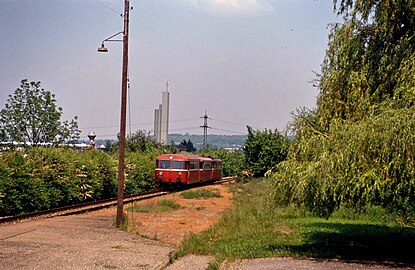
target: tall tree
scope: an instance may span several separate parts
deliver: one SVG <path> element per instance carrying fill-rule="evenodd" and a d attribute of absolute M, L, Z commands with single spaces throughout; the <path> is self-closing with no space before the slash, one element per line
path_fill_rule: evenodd
<path fill-rule="evenodd" d="M 263 176 L 265 172 L 271 169 L 279 163 L 287 158 L 288 151 L 289 145 L 289 141 L 287 137 L 283 135 L 277 130 L 273 131 L 272 130 L 258 131 L 260 130 L 254 131 L 251 126 L 247 126 L 248 133 L 248 137 L 244 144 L 243 148 L 248 169 L 252 170 L 258 175 Z"/>
<path fill-rule="evenodd" d="M 193 144 L 190 140 L 190 138 L 187 142 L 184 138 L 183 140 L 180 144 L 181 148 L 185 148 L 187 152 L 196 152 L 196 149 Z"/>
<path fill-rule="evenodd" d="M 380 0 L 372 1 L 350 0 L 333 0 L 339 14 L 344 15 L 344 22 L 340 24 L 333 24 L 329 38 L 329 45 L 322 67 L 322 74 L 319 85 L 320 93 L 318 100 L 318 115 L 328 129 L 331 120 L 342 119 L 360 120 L 364 117 L 379 113 L 378 105 L 390 101 L 395 108 L 413 106 L 415 102 L 415 83 L 413 79 L 415 75 L 415 31 L 415 0 Z"/>
<path fill-rule="evenodd" d="M 70 122 L 61 120 L 63 109 L 56 105 L 55 95 L 41 87 L 41 82 L 30 82 L 26 79 L 21 81 L 21 86 L 15 90 L 14 95 L 10 95 L 4 108 L 0 111 L 0 133 L 3 140 L 22 142 L 28 142 L 34 145 L 42 143 L 51 143 L 55 144 L 65 142 L 73 142 L 78 140 L 80 133 L 77 122 L 77 115 Z"/>
<path fill-rule="evenodd" d="M 415 165 L 413 158 L 415 154 L 415 30 L 415 0 L 333 0 L 334 5 L 338 13 L 344 16 L 344 22 L 332 25 L 326 56 L 322 65 L 322 73 L 319 77 L 319 93 L 316 112 L 302 110 L 295 120 L 297 135 L 297 139 L 290 151 L 288 160 L 279 165 L 275 179 L 278 198 L 281 202 L 305 205 L 310 210 L 320 215 L 329 217 L 337 207 L 344 206 L 360 210 L 369 205 L 378 205 L 402 215 L 413 223 L 415 219 Z"/>
<path fill-rule="evenodd" d="M 131 134 L 127 136 L 127 142 L 126 146 L 129 151 L 134 152 L 139 151 L 144 152 L 148 149 L 156 148 L 157 147 L 157 143 L 154 139 L 150 134 L 151 133 L 144 130 L 139 130 L 135 133 Z"/>

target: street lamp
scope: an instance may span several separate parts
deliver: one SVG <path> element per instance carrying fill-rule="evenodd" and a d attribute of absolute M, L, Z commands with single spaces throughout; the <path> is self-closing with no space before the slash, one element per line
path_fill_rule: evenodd
<path fill-rule="evenodd" d="M 124 40 L 118 39 L 112 39 L 118 35 L 123 34 L 124 34 L 125 31 L 121 31 L 109 37 L 102 41 L 101 46 L 96 50 L 99 52 L 106 52 L 104 53 L 108 52 L 108 50 L 104 45 L 105 42 L 124 42 Z M 128 43 L 128 40 L 127 41 Z"/>
<path fill-rule="evenodd" d="M 130 7 L 129 0 L 124 0 L 124 30 L 113 35 L 102 42 L 101 47 L 98 48 L 98 52 L 108 52 L 108 49 L 104 46 L 104 42 L 109 41 L 123 41 L 123 55 L 122 76 L 121 99 L 121 108 L 119 146 L 118 178 L 118 188 L 117 207 L 116 228 L 122 228 L 123 210 L 123 204 L 124 182 L 125 161 L 126 127 L 126 112 L 127 96 L 128 64 L 128 45 L 129 23 L 129 13 Z M 124 38 L 121 40 L 116 40 L 112 38 L 122 33 Z"/>
<path fill-rule="evenodd" d="M 87 136 L 88 136 L 88 137 L 90 141 L 90 147 L 93 148 L 95 147 L 95 141 L 94 141 L 96 137 L 96 134 L 92 131 L 90 131 Z"/>

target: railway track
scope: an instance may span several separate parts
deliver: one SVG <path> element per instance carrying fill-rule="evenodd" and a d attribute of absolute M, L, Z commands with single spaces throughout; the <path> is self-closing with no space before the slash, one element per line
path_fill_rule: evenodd
<path fill-rule="evenodd" d="M 68 206 L 56 208 L 48 210 L 40 211 L 23 215 L 0 218 L 0 225 L 19 222 L 36 219 L 47 218 L 57 216 L 67 215 L 72 214 L 79 213 L 92 210 L 97 210 L 112 206 L 117 204 L 117 198 L 108 199 L 91 202 L 84 203 Z M 124 203 L 142 200 L 165 195 L 170 192 L 160 189 L 159 189 L 153 191 L 142 193 L 141 194 L 124 196 Z"/>
<path fill-rule="evenodd" d="M 108 199 L 97 201 L 84 203 L 68 206 L 41 211 L 31 213 L 17 216 L 12 216 L 8 217 L 0 218 L 0 226 L 5 224 L 16 223 L 25 221 L 52 217 L 72 214 L 86 212 L 86 211 L 97 210 L 109 207 L 117 204 L 117 198 Z M 171 193 L 176 192 L 171 190 L 168 191 L 164 189 L 159 189 L 139 194 L 124 196 L 124 203 L 126 203 L 148 199 L 165 195 Z M 236 177 L 225 177 L 220 180 L 213 183 L 216 184 L 222 184 L 228 182 L 234 181 Z"/>

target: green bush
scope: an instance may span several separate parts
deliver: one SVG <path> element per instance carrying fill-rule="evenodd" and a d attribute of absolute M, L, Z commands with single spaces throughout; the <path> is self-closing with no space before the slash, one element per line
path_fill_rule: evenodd
<path fill-rule="evenodd" d="M 36 147 L 26 149 L 22 151 L 11 151 L 1 154 L 0 159 L 0 196 L 1 200 L 0 215 L 15 215 L 88 201 L 116 196 L 116 162 L 112 157 L 98 150 L 89 150 L 79 153 L 72 149 L 60 148 L 44 148 Z"/>
<path fill-rule="evenodd" d="M 274 131 L 269 130 L 261 131 L 255 131 L 250 127 L 248 125 L 248 137 L 243 146 L 245 156 L 247 169 L 251 170 L 258 176 L 263 176 L 269 170 L 287 158 L 290 142 L 287 137 L 276 130 Z"/>
<path fill-rule="evenodd" d="M 126 158 L 126 168 L 125 191 L 126 194 L 136 194 L 145 191 L 147 191 L 155 187 L 154 180 L 154 174 L 156 165 L 155 163 L 156 157 L 160 154 L 158 150 L 154 149 L 149 149 L 143 153 L 141 152 L 133 152 L 127 153 Z"/>
<path fill-rule="evenodd" d="M 215 150 L 205 149 L 197 155 L 210 156 L 216 158 L 218 158 L 222 160 L 222 169 L 223 175 L 224 177 L 231 176 L 239 175 L 243 170 L 245 167 L 245 161 L 244 154 L 239 152 L 229 152 L 225 150 L 221 149 Z"/>

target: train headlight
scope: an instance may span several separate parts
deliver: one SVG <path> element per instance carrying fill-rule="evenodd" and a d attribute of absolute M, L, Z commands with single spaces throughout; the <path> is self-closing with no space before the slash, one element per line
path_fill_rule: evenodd
<path fill-rule="evenodd" d="M 159 172 L 159 174 L 161 177 L 163 173 L 161 172 Z"/>

